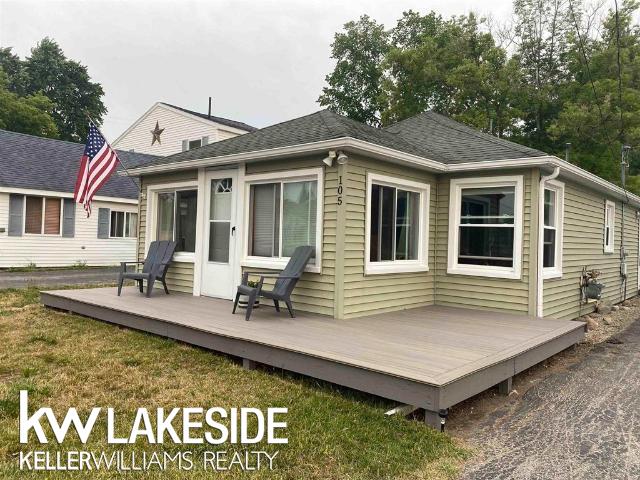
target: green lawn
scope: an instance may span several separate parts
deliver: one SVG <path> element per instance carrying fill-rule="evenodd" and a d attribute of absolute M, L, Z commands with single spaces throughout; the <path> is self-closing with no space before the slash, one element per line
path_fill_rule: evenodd
<path fill-rule="evenodd" d="M 141 442 L 135 445 L 107 445 L 105 441 L 91 440 L 84 447 L 74 434 L 71 443 L 40 445 L 32 434 L 30 445 L 20 445 L 18 434 L 18 391 L 26 388 L 30 393 L 30 414 L 36 406 L 51 406 L 58 415 L 66 413 L 68 407 L 77 406 L 84 419 L 92 406 L 115 407 L 120 423 L 132 422 L 136 408 L 179 407 L 288 407 L 286 436 L 290 439 L 288 445 L 255 445 L 252 450 L 279 451 L 273 471 L 243 472 L 237 469 L 226 472 L 181 471 L 174 469 L 144 473 L 145 478 L 198 478 L 220 474 L 223 478 L 356 479 L 408 478 L 413 479 L 454 478 L 468 452 L 449 437 L 426 427 L 418 421 L 384 417 L 383 412 L 391 405 L 380 400 L 323 383 L 273 370 L 245 371 L 233 359 L 176 342 L 78 316 L 46 309 L 39 305 L 39 292 L 35 289 L 22 290 L 0 290 L 0 475 L 4 478 L 34 478 L 85 477 L 83 473 L 31 472 L 19 471 L 15 454 L 21 450 L 161 451 L 191 450 L 199 457 L 204 450 L 234 450 L 232 445 L 174 445 L 150 446 Z M 114 471 L 103 471 L 90 478 L 113 478 Z M 107 429 L 103 420 L 94 430 L 94 435 Z"/>

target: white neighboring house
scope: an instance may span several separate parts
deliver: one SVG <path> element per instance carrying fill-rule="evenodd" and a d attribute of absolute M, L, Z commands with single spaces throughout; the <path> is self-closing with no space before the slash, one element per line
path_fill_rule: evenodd
<path fill-rule="evenodd" d="M 112 143 L 112 147 L 125 151 L 131 151 L 159 156 L 166 156 L 237 136 L 246 133 L 255 131 L 256 128 L 241 122 L 196 112 L 162 102 L 157 102 L 148 110 Z M 154 130 L 160 133 L 154 135 Z"/>
<path fill-rule="evenodd" d="M 73 193 L 78 166 L 85 145 L 0 130 L 0 268 L 27 266 L 52 267 L 84 264 L 92 266 L 115 265 L 122 261 L 136 261 L 136 245 L 138 214 L 138 184 L 130 178 L 114 174 L 98 193 L 92 205 L 92 214 L 88 219 L 82 206 L 73 202 Z M 156 158 L 149 155 L 126 152 L 117 152 L 128 166 L 140 165 Z"/>

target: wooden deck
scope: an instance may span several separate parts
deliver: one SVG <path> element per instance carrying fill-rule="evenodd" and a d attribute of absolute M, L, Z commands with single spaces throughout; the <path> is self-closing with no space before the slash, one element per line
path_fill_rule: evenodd
<path fill-rule="evenodd" d="M 232 315 L 232 302 L 183 294 L 166 295 L 159 290 L 149 299 L 139 294 L 135 288 L 128 287 L 119 298 L 114 288 L 48 291 L 42 293 L 42 301 L 47 306 L 63 309 L 105 321 L 130 327 L 241 357 L 249 362 L 258 362 L 311 376 L 426 409 L 429 413 L 447 408 L 492 386 L 510 380 L 512 376 L 580 341 L 583 337 L 585 326 L 583 322 L 550 320 L 509 314 L 439 306 L 432 306 L 345 320 L 303 313 L 291 320 L 285 311 L 278 313 L 268 306 L 255 309 L 250 322 L 244 321 L 244 311 Z"/>

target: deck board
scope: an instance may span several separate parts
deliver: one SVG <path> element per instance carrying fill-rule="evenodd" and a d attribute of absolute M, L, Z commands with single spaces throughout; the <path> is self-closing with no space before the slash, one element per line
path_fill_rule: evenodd
<path fill-rule="evenodd" d="M 529 352 L 566 335 L 574 335 L 585 328 L 582 322 L 551 320 L 501 313 L 440 306 L 430 306 L 346 320 L 336 320 L 330 317 L 300 312 L 296 318 L 290 319 L 284 309 L 279 315 L 272 307 L 255 309 L 250 322 L 244 321 L 244 312 L 231 315 L 232 304 L 228 301 L 181 294 L 165 295 L 159 290 L 149 300 L 129 286 L 119 298 L 114 288 L 67 290 L 44 292 L 44 304 L 51 298 L 64 299 L 185 327 L 201 332 L 271 347 L 437 387 L 443 386 Z"/>

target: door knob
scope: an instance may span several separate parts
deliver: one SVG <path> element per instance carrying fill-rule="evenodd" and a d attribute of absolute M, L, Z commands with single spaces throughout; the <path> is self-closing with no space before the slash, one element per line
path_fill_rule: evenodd
<path fill-rule="evenodd" d="M 234 236 L 236 228 L 234 225 L 231 229 L 231 235 Z"/>

